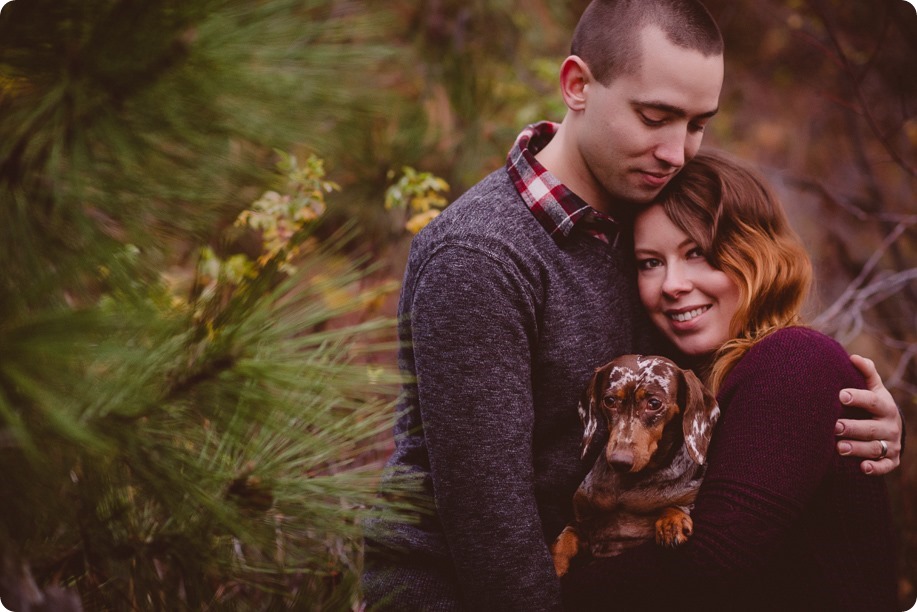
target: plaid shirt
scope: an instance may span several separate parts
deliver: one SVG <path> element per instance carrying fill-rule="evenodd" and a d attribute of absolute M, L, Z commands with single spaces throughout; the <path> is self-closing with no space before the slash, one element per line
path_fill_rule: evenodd
<path fill-rule="evenodd" d="M 518 137 L 508 156 L 506 165 L 507 171 L 517 190 L 535 217 L 548 233 L 558 242 L 568 237 L 576 227 L 606 243 L 616 243 L 619 232 L 619 224 L 611 217 L 594 209 L 564 185 L 542 165 L 534 157 L 553 137 L 560 126 L 556 123 L 545 121 L 527 126 Z"/>

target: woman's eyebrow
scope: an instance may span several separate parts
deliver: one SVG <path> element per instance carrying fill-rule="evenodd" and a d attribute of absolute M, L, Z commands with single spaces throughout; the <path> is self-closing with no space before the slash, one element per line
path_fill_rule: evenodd
<path fill-rule="evenodd" d="M 695 240 L 689 237 L 680 242 L 676 247 L 678 249 L 683 249 L 688 247 L 692 245 L 699 246 Z M 634 254 L 658 254 L 657 250 L 652 248 L 638 247 L 634 247 Z"/>
<path fill-rule="evenodd" d="M 653 249 L 641 248 L 636 248 L 634 251 L 635 255 L 656 255 L 657 251 Z"/>

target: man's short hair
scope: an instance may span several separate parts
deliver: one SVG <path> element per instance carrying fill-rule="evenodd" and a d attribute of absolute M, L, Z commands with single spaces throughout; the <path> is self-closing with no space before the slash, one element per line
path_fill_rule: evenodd
<path fill-rule="evenodd" d="M 571 54 L 578 56 L 587 64 L 595 79 L 607 86 L 616 76 L 634 73 L 640 66 L 640 35 L 646 26 L 658 26 L 674 45 L 700 52 L 706 56 L 723 54 L 723 39 L 717 24 L 707 9 L 698 0 L 593 0 L 585 10 L 575 30 L 571 46 Z"/>

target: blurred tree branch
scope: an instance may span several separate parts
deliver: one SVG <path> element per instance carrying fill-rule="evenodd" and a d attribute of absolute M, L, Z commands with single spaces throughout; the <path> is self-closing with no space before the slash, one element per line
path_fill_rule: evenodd
<path fill-rule="evenodd" d="M 849 80 L 858 103 L 850 106 L 863 118 L 876 138 L 899 166 L 913 178 L 917 178 L 917 170 L 901 154 L 879 126 L 872 110 L 873 106 L 866 96 L 861 84 L 865 74 L 873 68 L 873 64 L 884 41 L 884 36 L 877 41 L 868 61 L 864 62 L 861 74 L 857 74 L 838 39 L 837 27 L 825 5 L 825 0 L 806 0 L 823 25 L 831 45 L 830 50 L 821 45 Z M 885 0 L 884 7 L 882 31 L 887 32 L 892 26 L 890 3 L 901 3 L 897 0 Z M 907 117 L 906 114 L 899 123 L 897 129 L 901 129 Z"/>

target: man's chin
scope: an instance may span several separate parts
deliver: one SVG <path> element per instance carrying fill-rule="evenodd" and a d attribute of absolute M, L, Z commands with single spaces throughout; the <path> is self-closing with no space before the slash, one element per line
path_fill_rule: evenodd
<path fill-rule="evenodd" d="M 610 194 L 615 206 L 638 209 L 643 208 L 654 202 L 659 194 L 663 191 L 665 185 L 656 187 L 643 184 L 639 184 L 629 183 L 630 184 L 606 185 L 606 193 Z"/>
<path fill-rule="evenodd" d="M 637 207 L 645 207 L 654 202 L 657 197 L 661 192 L 663 187 L 650 190 L 645 189 L 641 190 L 637 190 L 620 198 L 621 202 Z"/>

